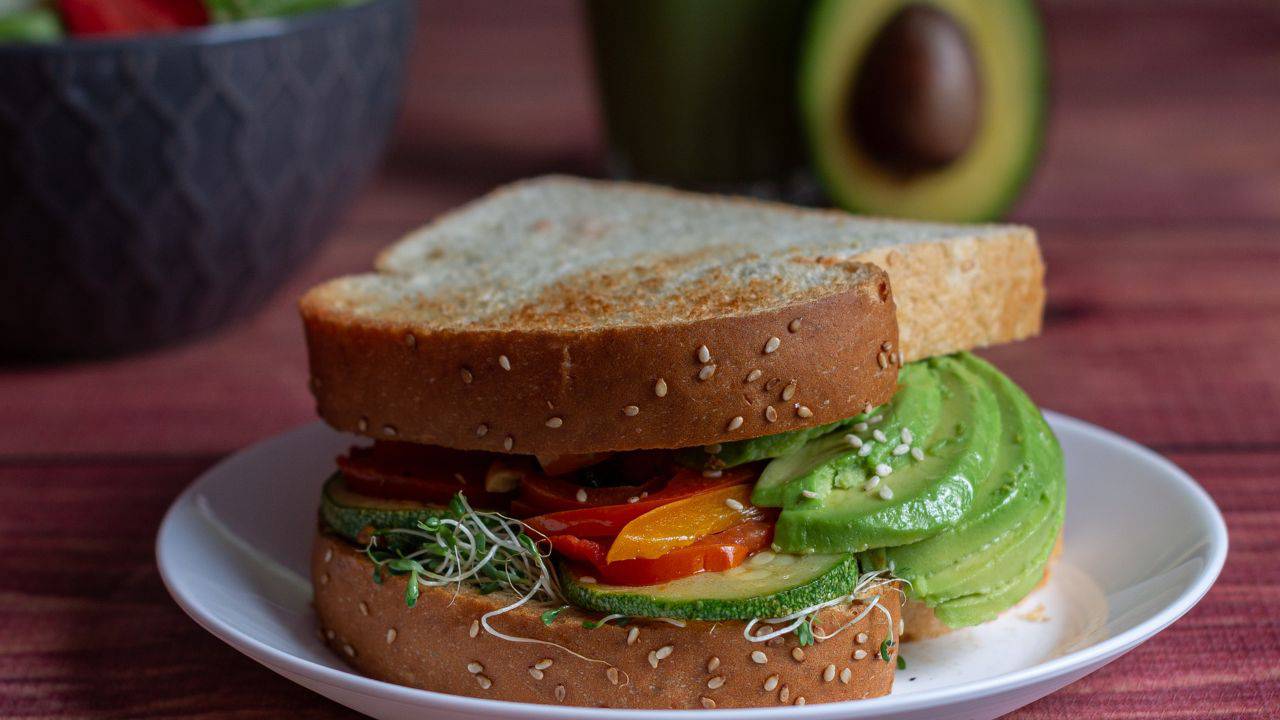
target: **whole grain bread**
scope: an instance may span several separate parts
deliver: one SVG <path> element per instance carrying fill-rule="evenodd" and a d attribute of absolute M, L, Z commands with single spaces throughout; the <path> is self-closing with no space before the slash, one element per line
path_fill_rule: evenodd
<path fill-rule="evenodd" d="M 311 563 L 315 605 L 324 639 L 340 657 L 368 676 L 403 685 L 458 695 L 523 702 L 617 708 L 734 708 L 827 702 L 882 696 L 891 691 L 898 644 L 889 649 L 887 662 L 878 654 L 889 631 L 900 626 L 900 592 L 886 588 L 879 599 L 892 619 L 875 610 L 831 639 L 801 648 L 793 634 L 765 642 L 746 641 L 742 622 L 687 622 L 683 628 L 660 620 L 634 620 L 625 627 L 610 623 L 588 631 L 581 622 L 600 618 L 571 607 L 560 612 L 549 626 L 540 617 L 550 606 L 528 604 L 489 621 L 494 627 L 510 635 L 547 641 L 560 646 L 513 642 L 490 635 L 479 625 L 480 616 L 515 599 L 503 593 L 484 595 L 447 588 L 424 589 L 414 607 L 405 605 L 405 577 L 390 577 L 375 585 L 370 562 L 350 544 L 323 533 L 315 541 Z M 829 633 L 857 615 L 862 604 L 825 609 L 814 626 Z M 577 658 L 565 648 L 593 660 Z"/>
<path fill-rule="evenodd" d="M 1043 302 L 1043 267 L 1033 232 L 1018 226 L 958 226 L 870 219 L 742 199 L 684 193 L 640 185 L 547 176 L 510 185 L 437 220 L 382 253 L 375 273 L 340 278 L 312 289 L 301 301 L 318 410 L 330 424 L 345 430 L 462 448 L 545 454 L 691 446 L 776 433 L 844 418 L 892 397 L 897 362 L 1025 337 L 1038 331 Z"/>

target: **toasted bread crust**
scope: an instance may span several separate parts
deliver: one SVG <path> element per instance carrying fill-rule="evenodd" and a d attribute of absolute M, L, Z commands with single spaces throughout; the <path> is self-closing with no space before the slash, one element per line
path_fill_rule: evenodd
<path fill-rule="evenodd" d="M 908 599 L 903 605 L 902 611 L 905 627 L 903 642 L 911 642 L 935 638 L 951 633 L 954 629 L 939 620 L 931 607 L 917 599 Z"/>
<path fill-rule="evenodd" d="M 321 285 L 301 301 L 318 413 L 337 429 L 457 448 L 533 454 L 550 454 L 696 446 L 778 433 L 843 419 L 890 400 L 895 389 L 897 336 L 894 303 L 886 274 L 876 267 L 853 263 L 863 281 L 851 289 L 773 310 L 677 324 L 534 332 L 429 330 L 408 323 L 372 322 L 344 312 Z M 699 347 L 708 347 L 710 363 L 699 360 Z"/>
<path fill-rule="evenodd" d="M 311 569 L 322 636 L 338 655 L 368 676 L 412 687 L 480 698 L 549 704 L 625 708 L 752 707 L 840 701 L 886 695 L 892 687 L 897 646 L 886 663 L 877 653 L 889 627 L 882 612 L 874 611 L 830 640 L 802 648 L 797 660 L 795 635 L 763 643 L 745 641 L 742 622 L 690 623 L 681 628 L 662 621 L 637 621 L 625 627 L 609 624 L 592 630 L 582 629 L 581 621 L 599 619 L 569 607 L 548 627 L 539 616 L 547 607 L 526 605 L 491 621 L 496 628 L 511 635 L 550 641 L 601 662 L 587 662 L 553 646 L 505 641 L 472 626 L 480 616 L 511 601 L 512 596 L 426 588 L 414 608 L 405 606 L 405 578 L 391 577 L 375 585 L 370 562 L 344 541 L 321 533 L 314 544 Z M 832 630 L 852 618 L 861 606 L 824 610 L 816 626 Z M 900 593 L 886 588 L 880 600 L 898 626 Z M 767 659 L 763 664 L 752 659 L 753 651 L 762 651 Z M 661 659 L 650 660 L 650 653 L 666 648 Z M 633 643 L 627 641 L 632 627 L 639 629 Z M 867 641 L 857 645 L 858 633 L 867 633 Z M 857 649 L 866 651 L 863 659 L 853 659 Z"/>
<path fill-rule="evenodd" d="M 900 248 L 882 248 L 858 254 L 856 260 L 873 263 L 887 270 L 893 284 L 902 351 L 906 362 L 1028 338 L 1040 333 L 1046 294 L 1044 283 L 1045 266 L 1034 233 L 1021 226 L 1005 226 L 983 238 L 933 243 L 920 243 Z"/>
<path fill-rule="evenodd" d="M 836 223 L 831 229 L 833 243 L 847 242 L 848 248 L 831 256 L 875 265 L 888 271 L 894 287 L 901 350 L 908 361 L 1031 338 L 1041 331 L 1046 294 L 1044 283 L 1045 265 L 1033 228 L 1011 224 L 951 225 L 932 222 L 857 216 L 838 209 L 806 208 L 753 198 L 694 193 L 648 183 L 592 180 L 562 176 L 544 176 L 517 181 L 498 188 L 482 198 L 444 214 L 418 232 L 428 232 L 455 217 L 462 217 L 489 202 L 498 202 L 524 191 L 564 185 L 616 193 L 615 201 L 625 203 L 625 196 L 646 197 L 678 203 L 697 202 L 709 207 L 726 207 L 790 218 L 799 223 L 821 219 Z M 936 233 L 940 230 L 970 229 L 961 235 L 893 244 L 860 242 L 849 222 L 895 227 L 890 232 Z M 376 263 L 381 272 L 394 272 L 397 266 L 396 257 L 412 241 L 413 235 L 381 252 Z"/>

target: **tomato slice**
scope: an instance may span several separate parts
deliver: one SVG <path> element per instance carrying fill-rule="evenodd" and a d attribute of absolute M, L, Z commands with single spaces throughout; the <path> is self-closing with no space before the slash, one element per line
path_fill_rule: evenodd
<path fill-rule="evenodd" d="M 662 484 L 662 479 L 655 479 L 640 485 L 634 485 L 588 488 L 561 477 L 551 477 L 539 474 L 534 474 L 524 478 L 521 484 L 519 500 L 522 505 L 541 513 L 607 505 L 626 504 L 628 499 L 657 490 Z"/>
<path fill-rule="evenodd" d="M 589 566 L 594 569 L 604 567 L 608 541 L 604 541 L 582 538 L 571 535 L 557 535 L 549 538 L 551 544 L 554 550 L 566 559 L 572 562 Z"/>
<path fill-rule="evenodd" d="M 412 443 L 380 441 L 369 447 L 354 447 L 336 461 L 350 489 L 355 492 L 373 497 L 408 500 L 437 504 L 446 504 L 455 493 L 462 492 L 473 505 L 487 508 L 504 506 L 506 501 L 503 496 L 485 491 L 484 478 L 494 455 L 488 453 L 461 451 Z"/>
<path fill-rule="evenodd" d="M 606 559 L 610 563 L 635 559 L 656 559 L 696 542 L 700 539 L 726 530 L 747 520 L 759 518 L 762 512 L 750 503 L 752 484 L 738 484 L 712 490 L 661 505 L 630 521 L 620 532 L 612 544 Z"/>
<path fill-rule="evenodd" d="M 72 35 L 125 34 L 206 25 L 209 19 L 207 11 L 201 0 L 58 0 L 60 14 Z"/>
<path fill-rule="evenodd" d="M 567 559 L 590 568 L 589 573 L 599 581 L 611 585 L 649 585 L 663 583 L 704 572 L 715 572 L 727 570 L 742 564 L 751 554 L 768 546 L 773 537 L 774 523 L 770 520 L 750 520 L 708 536 L 654 559 L 632 559 L 606 563 L 607 551 L 604 545 L 597 541 L 569 536 L 558 536 L 551 538 L 552 546 Z"/>
<path fill-rule="evenodd" d="M 749 468 L 736 468 L 717 478 L 704 478 L 700 472 L 684 469 L 678 470 L 666 484 L 639 501 L 583 508 L 584 503 L 577 503 L 577 508 L 539 515 L 525 521 L 531 528 L 549 536 L 564 534 L 591 538 L 616 536 L 629 523 L 655 509 L 675 501 L 729 485 L 737 485 L 754 477 L 755 471 Z M 597 491 L 588 491 L 588 501 L 599 496 Z M 639 497 L 638 492 L 627 497 Z M 530 484 L 526 478 L 526 487 Z"/>
<path fill-rule="evenodd" d="M 515 504 L 530 515 L 600 506 L 626 504 L 630 498 L 643 498 L 664 488 L 672 477 L 683 473 L 697 475 L 696 472 L 674 467 L 670 451 L 633 451 L 609 455 L 601 461 L 577 468 L 567 475 L 560 476 L 554 461 L 548 461 L 557 472 L 548 471 L 523 479 L 521 495 Z"/>

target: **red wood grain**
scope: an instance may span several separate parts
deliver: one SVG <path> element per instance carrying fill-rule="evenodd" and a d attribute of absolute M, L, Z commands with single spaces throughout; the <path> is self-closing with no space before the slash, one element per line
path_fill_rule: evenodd
<path fill-rule="evenodd" d="M 1011 716 L 1024 719 L 1280 717 L 1280 380 L 1280 5 L 1268 1 L 1056 0 L 1045 5 L 1054 63 L 1054 109 L 1044 162 L 1015 217 L 1039 229 L 1049 267 L 1049 308 L 1043 337 L 985 352 L 1027 388 L 1040 404 L 1107 426 L 1167 453 L 1203 483 L 1226 513 L 1233 545 L 1223 577 L 1198 608 L 1161 635 L 1105 669 Z M 313 418 L 294 297 L 320 278 L 367 268 L 376 250 L 424 220 L 501 182 L 542 171 L 601 173 L 603 156 L 583 36 L 570 1 L 425 3 L 406 105 L 384 169 L 322 251 L 258 317 L 189 345 L 113 362 L 0 370 L 0 691 L 0 717 L 63 718 L 98 717 L 348 718 L 350 713 L 252 663 L 199 629 L 166 596 L 153 566 L 152 541 L 164 507 L 197 473 L 228 452 Z"/>

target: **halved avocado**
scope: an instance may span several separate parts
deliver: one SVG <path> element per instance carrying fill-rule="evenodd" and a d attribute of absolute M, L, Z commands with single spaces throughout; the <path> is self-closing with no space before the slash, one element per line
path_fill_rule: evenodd
<path fill-rule="evenodd" d="M 812 161 L 833 201 L 847 210 L 868 214 L 950 221 L 979 221 L 997 218 L 1011 205 L 1032 172 L 1042 142 L 1046 101 L 1046 65 L 1043 35 L 1034 0 L 821 0 L 815 7 L 803 47 L 800 69 L 800 105 Z"/>

